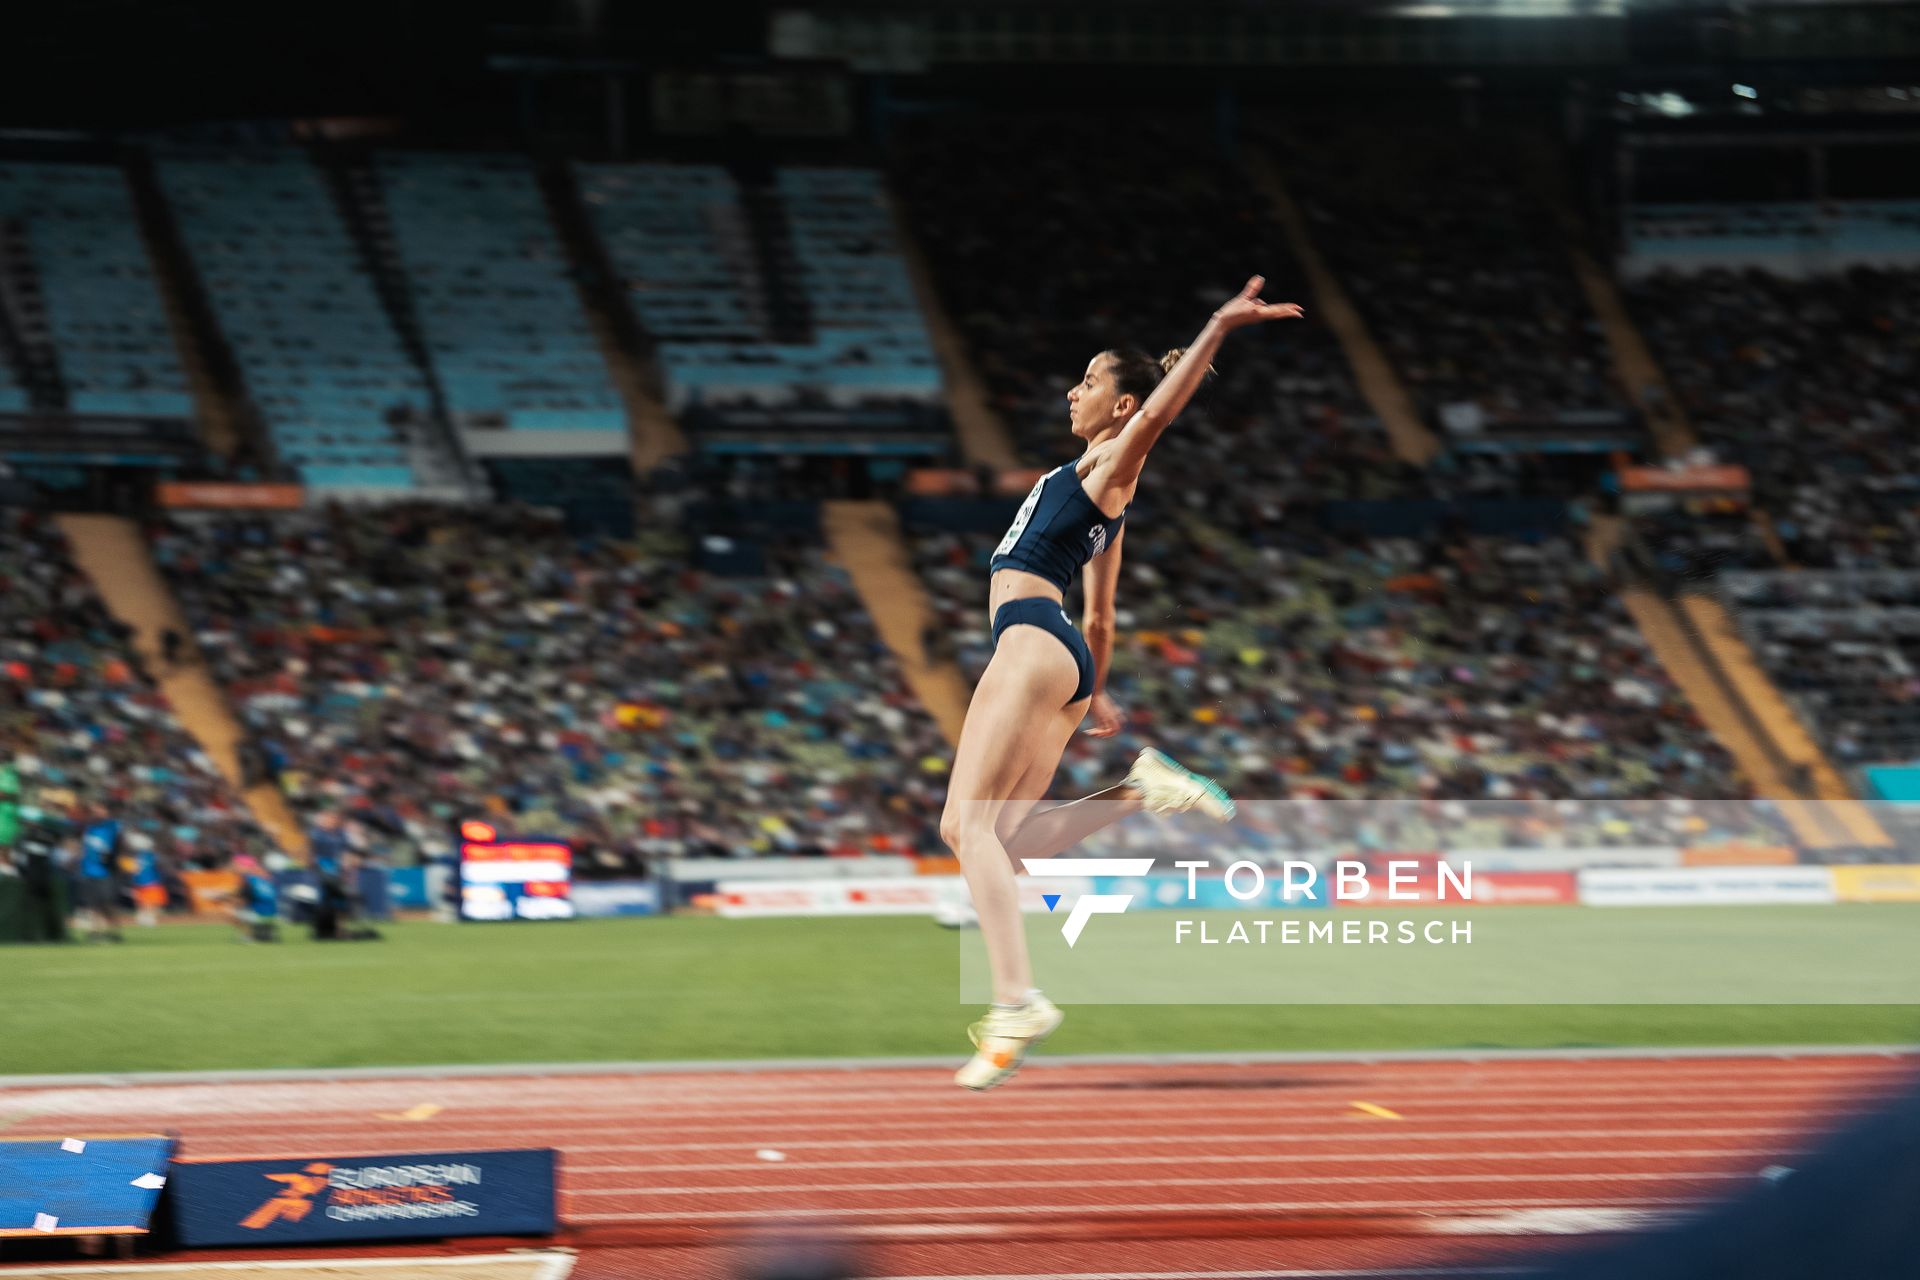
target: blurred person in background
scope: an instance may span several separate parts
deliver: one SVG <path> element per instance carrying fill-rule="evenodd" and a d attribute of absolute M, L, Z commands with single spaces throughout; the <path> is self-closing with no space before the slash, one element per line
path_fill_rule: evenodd
<path fill-rule="evenodd" d="M 151 838 L 141 833 L 134 833 L 127 838 L 132 852 L 121 864 L 128 875 L 137 923 L 146 928 L 157 924 L 159 913 L 167 906 L 168 896 L 159 857 Z"/>
<path fill-rule="evenodd" d="M 78 860 L 76 865 L 78 920 L 80 930 L 86 938 L 122 942 L 114 867 L 121 836 L 121 823 L 100 810 L 93 810 L 82 831 Z"/>
<path fill-rule="evenodd" d="M 384 864 L 376 862 L 371 855 L 350 843 L 341 863 L 338 931 L 341 938 L 349 940 L 379 940 L 382 935 L 370 923 L 369 905 L 364 890 L 364 875 L 371 869 L 377 869 L 384 876 Z"/>
<path fill-rule="evenodd" d="M 312 923 L 315 940 L 330 940 L 340 937 L 343 918 L 351 914 L 344 877 L 351 845 L 339 812 L 329 810 L 319 813 L 309 834 L 309 867 L 315 879 L 317 896 Z"/>
<path fill-rule="evenodd" d="M 231 916 L 240 942 L 277 942 L 279 910 L 277 885 L 258 860 L 246 853 L 232 858 L 231 869 L 238 878 L 238 883 L 233 892 Z"/>
<path fill-rule="evenodd" d="M 19 819 L 21 790 L 17 768 L 11 763 L 0 763 L 0 853 L 10 849 L 18 839 L 20 827 Z"/>
<path fill-rule="evenodd" d="M 26 929 L 22 940 L 62 942 L 68 939 L 67 922 L 71 893 L 58 862 L 59 836 L 46 823 L 23 823 L 10 853 L 13 867 L 21 879 L 26 893 Z"/>

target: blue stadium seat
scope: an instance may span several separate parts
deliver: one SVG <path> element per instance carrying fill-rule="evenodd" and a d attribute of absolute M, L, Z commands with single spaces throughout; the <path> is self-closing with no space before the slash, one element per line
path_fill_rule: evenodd
<path fill-rule="evenodd" d="M 159 172 L 218 318 L 276 446 L 300 471 L 304 482 L 318 488 L 404 488 L 414 483 L 406 462 L 367 466 L 300 466 L 301 449 L 315 427 L 353 433 L 350 438 L 386 442 L 389 455 L 405 458 L 400 431 L 392 425 L 401 414 L 425 419 L 432 403 L 425 378 L 406 353 L 317 167 L 300 151 L 163 157 Z"/>
<path fill-rule="evenodd" d="M 577 166 L 586 202 L 643 325 L 661 341 L 656 353 L 666 379 L 666 404 L 676 412 L 721 401 L 780 406 L 805 391 L 847 408 L 875 398 L 939 403 L 943 384 L 906 267 L 897 246 L 885 187 L 877 171 L 846 168 L 779 169 L 774 187 L 784 208 L 797 263 L 796 289 L 805 298 L 815 333 L 804 343 L 775 343 L 768 333 L 766 297 L 737 184 L 715 166 L 650 164 Z"/>
<path fill-rule="evenodd" d="M 91 164 L 0 162 L 0 219 L 21 222 L 44 296 L 47 336 L 56 354 L 72 408 L 83 412 L 191 417 L 194 405 L 142 239 L 125 176 L 117 166 Z M 21 410 L 29 406 L 11 371 L 0 364 L 0 409 Z"/>
<path fill-rule="evenodd" d="M 504 422 L 511 429 L 625 429 L 624 411 L 584 312 L 530 163 L 521 156 L 388 153 L 378 155 L 376 163 L 401 260 L 406 268 L 420 322 L 452 415 L 469 426 Z"/>

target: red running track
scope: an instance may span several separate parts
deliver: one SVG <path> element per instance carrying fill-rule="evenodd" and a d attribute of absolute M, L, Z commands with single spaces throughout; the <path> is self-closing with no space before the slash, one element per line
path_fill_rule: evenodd
<path fill-rule="evenodd" d="M 942 1069 L 902 1067 L 0 1089 L 0 1125 L 15 1133 L 127 1127 L 175 1130 L 188 1157 L 308 1156 L 501 1146 L 561 1147 L 563 1244 L 582 1250 L 577 1280 L 725 1276 L 788 1251 L 842 1250 L 870 1276 L 1390 1276 L 1435 1267 L 1486 1275 L 1467 1260 L 1647 1225 L 1750 1186 L 1761 1168 L 1786 1163 L 1825 1127 L 1884 1098 L 1916 1065 L 1912 1057 L 1767 1056 L 1118 1066 L 1044 1063 L 993 1095 L 963 1094 Z M 453 1253 L 500 1246 L 498 1241 L 417 1250 Z"/>

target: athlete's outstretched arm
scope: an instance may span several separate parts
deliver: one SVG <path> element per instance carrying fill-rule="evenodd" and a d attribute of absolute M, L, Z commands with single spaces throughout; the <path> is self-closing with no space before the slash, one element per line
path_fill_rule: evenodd
<path fill-rule="evenodd" d="M 1083 631 L 1094 662 L 1094 695 L 1089 711 L 1093 722 L 1085 731 L 1093 737 L 1113 736 L 1122 725 L 1125 716 L 1105 689 L 1115 634 L 1114 596 L 1120 569 L 1125 528 L 1122 524 L 1104 552 L 1092 558 L 1083 571 Z"/>
<path fill-rule="evenodd" d="M 1187 405 L 1203 379 L 1227 334 L 1239 328 L 1275 319 L 1298 318 L 1304 311 L 1297 303 L 1267 303 L 1258 298 L 1265 277 L 1253 276 L 1239 294 L 1219 308 L 1119 435 L 1118 476 L 1127 483 L 1137 476 L 1157 438 Z"/>

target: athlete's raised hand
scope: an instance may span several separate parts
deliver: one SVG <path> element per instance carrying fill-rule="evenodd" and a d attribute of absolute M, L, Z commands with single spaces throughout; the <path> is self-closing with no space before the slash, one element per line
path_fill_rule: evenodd
<path fill-rule="evenodd" d="M 1090 722 L 1083 730 L 1087 736 L 1102 738 L 1114 736 L 1125 723 L 1125 714 L 1111 695 L 1104 691 L 1095 694 L 1089 709 Z"/>
<path fill-rule="evenodd" d="M 1256 275 L 1250 279 L 1238 295 L 1216 310 L 1212 318 L 1223 327 L 1230 330 L 1277 319 L 1297 318 L 1303 315 L 1303 308 L 1293 303 L 1269 303 L 1260 299 L 1259 294 L 1265 282 L 1264 277 Z"/>

